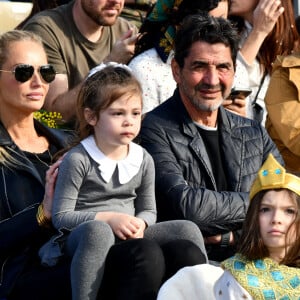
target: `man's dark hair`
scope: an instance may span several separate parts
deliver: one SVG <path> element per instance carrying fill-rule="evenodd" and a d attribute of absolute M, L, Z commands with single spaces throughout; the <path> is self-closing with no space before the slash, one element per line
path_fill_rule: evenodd
<path fill-rule="evenodd" d="M 238 49 L 238 45 L 239 37 L 237 32 L 235 28 L 231 23 L 231 22 L 223 18 L 216 18 L 211 16 L 207 14 L 197 14 L 195 15 L 187 16 L 183 21 L 176 35 L 175 40 L 174 48 L 175 52 L 175 59 L 180 67 L 183 68 L 184 64 L 184 60 L 189 54 L 190 49 L 194 43 L 198 41 L 202 41 L 211 44 L 221 43 L 230 48 L 231 52 L 231 56 L 235 67 L 236 58 Z"/>

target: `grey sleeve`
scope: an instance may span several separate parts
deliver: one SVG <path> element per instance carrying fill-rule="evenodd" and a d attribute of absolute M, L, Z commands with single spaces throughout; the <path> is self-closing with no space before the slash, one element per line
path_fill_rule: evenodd
<path fill-rule="evenodd" d="M 156 212 L 155 189 L 155 172 L 154 163 L 152 158 L 145 149 L 144 151 L 144 159 L 142 167 L 142 178 L 140 187 L 137 190 L 137 197 L 135 200 L 135 216 L 142 219 L 146 222 L 148 226 L 153 225 L 156 221 Z"/>
<path fill-rule="evenodd" d="M 94 220 L 96 213 L 87 211 L 75 211 L 75 210 L 80 188 L 83 182 L 86 173 L 90 165 L 89 160 L 81 153 L 76 153 L 71 151 L 66 156 L 59 167 L 59 170 L 54 195 L 52 217 L 53 224 L 57 229 L 62 227 L 72 229 L 82 223 L 90 220 Z"/>

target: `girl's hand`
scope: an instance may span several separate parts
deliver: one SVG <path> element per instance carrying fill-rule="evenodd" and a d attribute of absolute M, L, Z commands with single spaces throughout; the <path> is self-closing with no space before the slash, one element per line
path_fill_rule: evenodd
<path fill-rule="evenodd" d="M 144 232 L 146 228 L 146 224 L 144 220 L 139 218 L 136 218 L 137 222 L 141 223 L 140 224 L 140 227 L 138 231 L 132 236 L 130 238 L 134 239 L 135 238 L 143 238 L 144 236 Z"/>
<path fill-rule="evenodd" d="M 116 236 L 121 239 L 124 240 L 132 238 L 135 238 L 143 236 L 143 232 L 145 228 L 145 223 L 140 219 L 130 215 L 122 213 L 112 212 L 98 212 L 96 215 L 95 219 L 103 221 L 109 224 L 113 231 Z"/>
<path fill-rule="evenodd" d="M 62 157 L 52 165 L 49 168 L 46 173 L 45 193 L 44 195 L 43 204 L 43 208 L 45 216 L 47 219 L 51 219 L 52 211 L 52 207 L 54 191 L 56 181 L 58 172 L 58 168 L 60 164 L 62 161 L 63 157 Z"/>

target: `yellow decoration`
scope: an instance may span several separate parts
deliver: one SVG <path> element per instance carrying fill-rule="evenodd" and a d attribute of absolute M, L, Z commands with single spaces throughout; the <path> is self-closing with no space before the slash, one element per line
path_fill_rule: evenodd
<path fill-rule="evenodd" d="M 223 268 L 231 273 L 239 283 L 255 300 L 268 300 L 272 299 L 291 300 L 300 300 L 300 269 L 279 264 L 272 259 L 268 258 L 254 260 L 250 260 L 239 254 L 236 255 L 226 260 L 221 264 Z"/>
<path fill-rule="evenodd" d="M 259 192 L 262 190 L 275 189 L 285 188 L 290 190 L 294 192 L 300 196 L 300 178 L 292 174 L 287 173 L 283 166 L 278 163 L 272 154 L 269 154 L 267 159 L 262 166 L 258 172 L 258 176 L 254 182 L 250 191 L 250 200 Z"/>
<path fill-rule="evenodd" d="M 49 112 L 44 110 L 40 110 L 34 113 L 34 118 L 42 123 L 47 126 L 51 128 L 59 128 L 59 126 L 58 121 L 62 119 L 62 115 L 60 113 L 54 112 Z"/>

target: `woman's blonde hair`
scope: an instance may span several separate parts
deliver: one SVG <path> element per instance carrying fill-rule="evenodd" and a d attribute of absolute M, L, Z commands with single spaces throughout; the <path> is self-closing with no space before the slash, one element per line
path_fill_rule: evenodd
<path fill-rule="evenodd" d="M 35 33 L 23 30 L 13 30 L 5 32 L 1 35 L 0 36 L 0 67 L 1 69 L 3 65 L 7 59 L 9 53 L 8 49 L 11 43 L 23 41 L 31 41 L 35 42 L 43 47 L 42 39 L 37 35 Z"/>

